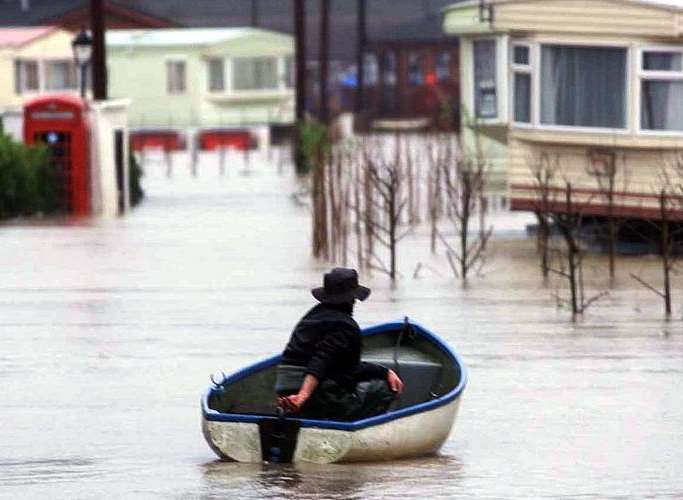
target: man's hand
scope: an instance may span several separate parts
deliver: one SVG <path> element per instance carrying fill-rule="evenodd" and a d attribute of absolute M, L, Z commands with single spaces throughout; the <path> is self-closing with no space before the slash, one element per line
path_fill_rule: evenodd
<path fill-rule="evenodd" d="M 308 398 L 304 395 L 300 394 L 294 394 L 296 395 L 284 396 L 278 397 L 278 406 L 283 409 L 285 413 L 298 413 L 305 402 Z"/>
<path fill-rule="evenodd" d="M 387 372 L 387 382 L 391 390 L 397 394 L 397 395 L 402 393 L 404 385 L 402 381 L 398 376 L 393 370 L 389 369 Z"/>
<path fill-rule="evenodd" d="M 315 390 L 318 385 L 318 381 L 316 377 L 310 374 L 307 374 L 304 379 L 302 386 L 298 393 L 290 396 L 282 396 L 278 397 L 278 405 L 286 413 L 298 413 L 304 404 Z"/>

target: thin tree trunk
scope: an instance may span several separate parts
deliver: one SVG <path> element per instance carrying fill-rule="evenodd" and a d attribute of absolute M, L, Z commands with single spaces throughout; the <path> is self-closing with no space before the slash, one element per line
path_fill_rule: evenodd
<path fill-rule="evenodd" d="M 320 102 L 319 106 L 320 112 L 320 122 L 327 126 L 329 122 L 328 76 L 329 60 L 329 0 L 321 0 L 320 29 L 320 53 L 319 57 L 320 65 Z"/>
<path fill-rule="evenodd" d="M 294 144 L 293 151 L 295 168 L 299 175 L 306 173 L 306 159 L 302 148 L 301 133 L 300 128 L 304 121 L 305 115 L 305 103 L 307 90 L 306 71 L 306 30 L 305 21 L 306 17 L 305 8 L 305 0 L 294 0 L 295 44 L 296 76 L 296 96 L 295 103 L 296 107 L 295 116 L 296 120 L 294 134 Z"/>
<path fill-rule="evenodd" d="M 91 26 L 93 43 L 92 50 L 92 59 L 91 64 L 92 68 L 93 98 L 96 100 L 107 100 L 107 83 L 105 35 L 106 25 L 103 0 L 90 0 L 90 22 Z"/>
<path fill-rule="evenodd" d="M 671 295 L 670 272 L 670 245 L 669 224 L 666 203 L 667 203 L 665 191 L 663 189 L 660 194 L 660 213 L 662 222 L 661 239 L 661 252 L 664 275 L 664 291 L 665 311 L 667 318 L 671 316 Z"/>
<path fill-rule="evenodd" d="M 564 229 L 568 250 L 569 279 L 570 283 L 571 295 L 572 311 L 575 316 L 579 311 L 578 304 L 577 275 L 577 265 L 576 258 L 577 250 L 573 232 L 574 215 L 572 201 L 572 189 L 571 184 L 567 183 L 566 190 L 566 203 L 568 222 Z"/>
<path fill-rule="evenodd" d="M 357 86 L 355 108 L 356 112 L 359 113 L 363 111 L 364 105 L 364 88 L 365 84 L 364 77 L 364 54 L 366 43 L 366 19 L 367 9 L 366 0 L 357 0 L 358 2 L 357 6 L 358 10 L 357 15 L 357 34 L 358 38 L 357 45 L 356 61 L 357 65 Z"/>

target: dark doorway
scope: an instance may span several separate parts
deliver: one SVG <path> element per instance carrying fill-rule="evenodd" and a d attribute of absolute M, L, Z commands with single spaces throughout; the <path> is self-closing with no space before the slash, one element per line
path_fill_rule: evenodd
<path fill-rule="evenodd" d="M 125 211 L 125 174 L 124 170 L 125 166 L 125 162 L 124 133 L 122 129 L 117 129 L 114 133 L 114 149 L 115 155 L 116 177 L 118 208 L 118 213 L 122 215 Z"/>
<path fill-rule="evenodd" d="M 49 132 L 39 132 L 34 135 L 35 142 L 43 144 L 47 147 L 50 163 L 53 169 L 52 173 L 55 177 L 55 195 L 58 211 L 68 213 L 72 212 L 73 208 L 72 177 L 72 147 L 71 134 L 68 132 L 47 131 Z"/>

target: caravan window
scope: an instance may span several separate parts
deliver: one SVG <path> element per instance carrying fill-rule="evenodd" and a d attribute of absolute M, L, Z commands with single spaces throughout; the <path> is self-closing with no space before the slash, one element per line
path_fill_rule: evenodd
<path fill-rule="evenodd" d="M 208 87 L 210 92 L 221 92 L 225 90 L 224 65 L 224 60 L 221 58 L 212 58 L 207 61 L 208 71 Z"/>
<path fill-rule="evenodd" d="M 186 90 L 186 64 L 184 60 L 166 60 L 167 82 L 167 92 L 170 94 L 183 94 Z"/>
<path fill-rule="evenodd" d="M 61 60 L 59 61 L 50 61 L 46 62 L 44 67 L 45 71 L 45 86 L 46 90 L 72 90 L 77 88 L 77 75 L 75 65 L 72 61 Z"/>
<path fill-rule="evenodd" d="M 15 89 L 17 94 L 21 94 L 27 92 L 35 92 L 39 91 L 39 77 L 38 62 L 34 60 L 22 60 L 20 59 L 15 61 Z"/>
<path fill-rule="evenodd" d="M 253 90 L 265 90 L 278 88 L 277 64 L 277 59 L 272 57 L 261 57 L 259 58 L 237 58 L 233 60 L 233 89 L 238 91 Z"/>
<path fill-rule="evenodd" d="M 646 50 L 642 52 L 642 60 L 640 77 L 641 81 L 640 125 L 642 130 L 677 131 L 683 131 L 683 50 Z"/>
<path fill-rule="evenodd" d="M 488 119 L 497 117 L 497 102 L 496 79 L 497 62 L 496 51 L 496 40 L 492 39 L 485 39 L 481 40 L 475 40 L 473 44 L 474 58 L 474 74 L 475 94 L 474 98 L 475 114 L 476 118 L 483 118 Z"/>
<path fill-rule="evenodd" d="M 512 113 L 514 122 L 527 124 L 531 123 L 532 81 L 532 68 L 530 54 L 530 46 L 525 44 L 514 44 L 512 47 L 512 80 L 513 88 L 512 92 L 513 98 L 513 106 Z"/>
<path fill-rule="evenodd" d="M 541 45 L 541 123 L 545 125 L 622 129 L 626 128 L 627 64 L 627 48 Z"/>

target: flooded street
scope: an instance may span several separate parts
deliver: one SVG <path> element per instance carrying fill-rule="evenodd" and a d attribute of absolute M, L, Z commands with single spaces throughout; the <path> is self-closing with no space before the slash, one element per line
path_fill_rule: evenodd
<path fill-rule="evenodd" d="M 181 168 L 168 180 L 160 163 L 149 164 L 144 186 L 149 197 L 129 217 L 111 221 L 0 226 L 0 427 L 0 498 L 289 498 L 293 499 L 458 498 L 574 498 L 578 499 L 683 498 L 683 344 L 680 281 L 675 286 L 674 322 L 664 322 L 660 299 L 628 277 L 627 268 L 656 278 L 656 262 L 650 258 L 620 260 L 618 286 L 575 324 L 556 303 L 539 277 L 533 243 L 512 232 L 496 239 L 486 274 L 464 291 L 451 276 L 444 259 L 430 257 L 426 230 L 401 244 L 399 266 L 404 275 L 394 289 L 380 273 L 362 278 L 374 290 L 370 299 L 355 309 L 361 326 L 409 316 L 446 339 L 463 357 L 471 375 L 454 431 L 438 456 L 392 463 L 293 467 L 219 462 L 201 435 L 199 400 L 214 370 L 232 371 L 281 350 L 295 321 L 314 303 L 309 292 L 328 265 L 309 258 L 309 210 L 291 196 L 298 188 L 288 170 L 279 175 L 275 166 L 256 163 L 248 169 L 230 166 L 224 178 L 211 165 L 192 178 Z M 595 290 L 606 288 L 606 264 L 593 259 L 587 269 L 596 269 Z M 426 263 L 416 279 L 412 274 L 418 262 Z"/>

